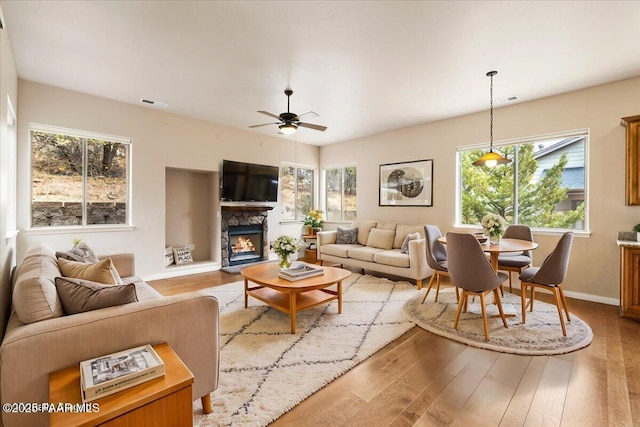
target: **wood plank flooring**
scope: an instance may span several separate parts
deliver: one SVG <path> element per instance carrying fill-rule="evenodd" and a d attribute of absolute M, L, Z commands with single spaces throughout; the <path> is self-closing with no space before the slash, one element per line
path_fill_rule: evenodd
<path fill-rule="evenodd" d="M 566 355 L 533 357 L 505 354 L 474 348 L 440 337 L 416 327 L 316 393 L 274 422 L 272 426 L 509 426 L 640 426 L 640 322 L 618 317 L 618 307 L 577 300 L 568 299 L 569 310 L 589 324 L 594 331 L 594 341 L 586 348 Z M 201 289 L 242 280 L 241 275 L 216 272 L 165 279 L 150 282 L 162 295 L 169 295 Z M 550 298 L 542 292 L 536 292 L 536 298 L 549 302 Z"/>

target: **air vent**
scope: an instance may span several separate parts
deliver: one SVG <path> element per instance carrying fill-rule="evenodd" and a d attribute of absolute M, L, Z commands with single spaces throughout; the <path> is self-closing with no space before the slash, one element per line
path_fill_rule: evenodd
<path fill-rule="evenodd" d="M 494 102 L 497 104 L 502 104 L 507 103 L 514 102 L 520 99 L 519 97 L 514 95 L 506 98 L 499 99 Z"/>
<path fill-rule="evenodd" d="M 150 100 L 149 99 L 141 98 L 139 102 L 144 104 L 151 105 L 155 107 L 161 108 L 165 109 L 168 108 L 168 104 L 162 102 Z"/>

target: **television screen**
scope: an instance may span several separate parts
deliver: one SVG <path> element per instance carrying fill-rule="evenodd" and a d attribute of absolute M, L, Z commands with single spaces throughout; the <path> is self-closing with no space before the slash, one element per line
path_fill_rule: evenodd
<path fill-rule="evenodd" d="M 236 201 L 277 202 L 279 170 L 277 166 L 262 165 L 225 160 L 223 160 L 222 173 L 222 181 L 221 200 L 226 201 Z"/>

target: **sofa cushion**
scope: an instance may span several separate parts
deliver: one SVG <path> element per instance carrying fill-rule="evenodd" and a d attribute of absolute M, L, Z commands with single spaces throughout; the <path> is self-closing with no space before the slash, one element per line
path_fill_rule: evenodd
<path fill-rule="evenodd" d="M 369 237 L 367 241 L 367 246 L 375 248 L 383 249 L 388 250 L 392 248 L 396 232 L 393 230 L 385 230 L 376 228 L 372 228 L 370 232 Z"/>
<path fill-rule="evenodd" d="M 408 234 L 418 232 L 421 238 L 424 238 L 424 225 L 412 225 L 398 224 L 395 237 L 393 244 L 393 248 L 400 249 L 405 238 Z"/>
<path fill-rule="evenodd" d="M 357 243 L 361 245 L 366 245 L 369 236 L 370 230 L 376 226 L 377 222 L 368 220 L 357 220 L 353 222 L 353 227 L 358 229 L 358 236 Z"/>
<path fill-rule="evenodd" d="M 374 257 L 376 253 L 383 251 L 383 249 L 376 248 L 367 246 L 363 247 L 364 246 L 360 246 L 349 250 L 349 258 L 370 262 L 374 262 Z"/>
<path fill-rule="evenodd" d="M 63 308 L 65 314 L 73 314 L 126 304 L 138 301 L 135 284 L 121 285 L 117 286 L 107 285 L 86 280 L 62 277 L 55 278 L 56 286 Z"/>
<path fill-rule="evenodd" d="M 336 244 L 357 244 L 357 238 L 358 228 L 348 228 L 337 226 Z"/>
<path fill-rule="evenodd" d="M 407 254 L 409 253 L 409 243 L 411 240 L 415 240 L 420 238 L 420 234 L 417 232 L 413 233 L 411 233 L 407 234 L 401 246 L 400 251 L 401 252 Z"/>
<path fill-rule="evenodd" d="M 107 258 L 97 263 L 84 263 L 68 260 L 63 258 L 59 258 L 58 263 L 61 272 L 63 276 L 87 280 L 109 285 L 122 284 L 122 282 L 117 272 L 113 266 L 111 259 Z"/>
<path fill-rule="evenodd" d="M 393 250 L 383 251 L 379 252 L 374 255 L 374 260 L 376 263 L 393 266 L 395 267 L 408 268 L 410 267 L 410 262 L 409 255 L 404 253 L 397 249 L 391 249 Z"/>
<path fill-rule="evenodd" d="M 378 224 L 374 227 L 376 228 L 386 230 L 391 230 L 395 231 L 397 227 L 397 224 L 395 223 L 376 223 Z"/>
<path fill-rule="evenodd" d="M 349 257 L 349 251 L 352 249 L 361 247 L 361 245 L 354 245 L 344 244 L 346 245 L 338 244 L 328 244 L 320 246 L 320 253 L 323 254 L 330 255 L 338 257 L 347 258 Z"/>
<path fill-rule="evenodd" d="M 60 273 L 54 252 L 43 244 L 30 248 L 26 253 L 24 259 L 15 272 L 15 283 L 12 298 L 12 302 L 17 316 L 22 323 L 27 324 L 62 316 L 64 312 L 56 289 L 54 280 Z"/>

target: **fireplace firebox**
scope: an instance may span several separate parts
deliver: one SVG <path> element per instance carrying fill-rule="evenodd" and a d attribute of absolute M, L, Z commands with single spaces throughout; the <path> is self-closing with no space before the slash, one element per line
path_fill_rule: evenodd
<path fill-rule="evenodd" d="M 230 226 L 228 230 L 229 234 L 228 243 L 229 266 L 240 264 L 256 262 L 263 258 L 263 234 L 262 225 L 242 225 L 238 226 Z"/>

